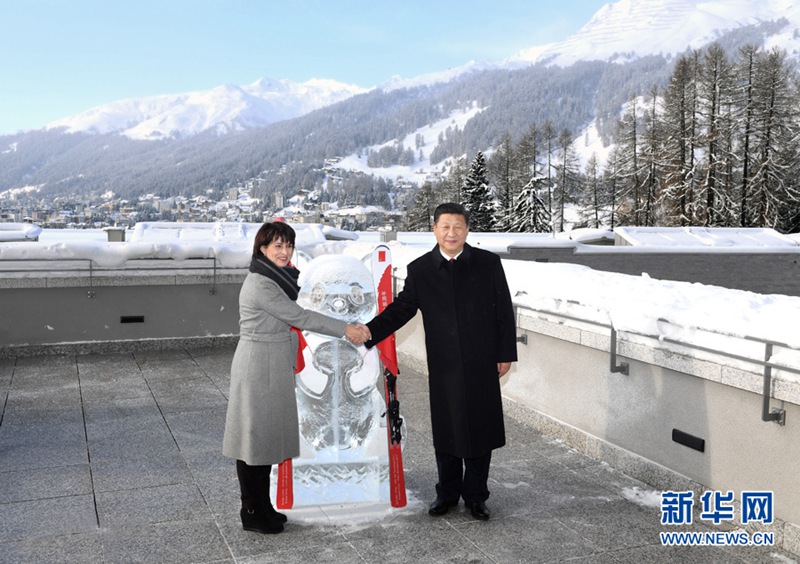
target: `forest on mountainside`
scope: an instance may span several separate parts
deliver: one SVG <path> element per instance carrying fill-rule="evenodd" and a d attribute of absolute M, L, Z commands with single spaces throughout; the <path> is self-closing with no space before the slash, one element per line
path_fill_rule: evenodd
<path fill-rule="evenodd" d="M 582 168 L 572 143 L 576 133 L 547 121 L 533 123 L 517 143 L 509 131 L 485 165 L 480 152 L 467 167 L 463 161 L 447 179 L 420 189 L 407 219 L 411 230 L 429 230 L 431 210 L 440 202 L 451 198 L 480 209 L 488 205 L 493 209 L 492 221 L 480 225 L 482 231 L 559 232 L 565 229 L 565 206 L 575 206 L 581 211 L 578 226 L 594 227 L 622 225 L 655 226 L 768 227 L 785 232 L 800 232 L 800 75 L 781 50 L 764 51 L 749 44 L 729 54 L 719 43 L 684 55 L 678 59 L 666 85 L 655 84 L 626 100 L 622 117 L 616 123 L 611 141 L 614 148 L 604 164 L 593 154 Z"/>
<path fill-rule="evenodd" d="M 600 124 L 612 123 L 627 95 L 642 88 L 642 80 L 658 74 L 667 77 L 664 59 L 652 58 L 623 66 L 604 63 L 581 63 L 565 69 L 551 68 L 541 65 L 512 71 L 498 70 L 475 72 L 446 83 L 389 91 L 371 91 L 294 119 L 256 129 L 222 135 L 210 131 L 186 138 L 136 141 L 117 134 L 64 133 L 57 130 L 39 130 L 0 138 L 0 146 L 14 149 L 0 151 L 0 191 L 27 186 L 41 186 L 44 196 L 103 193 L 110 190 L 119 196 L 132 199 L 151 192 L 163 197 L 196 195 L 246 183 L 250 178 L 269 178 L 259 184 L 263 191 L 253 196 L 266 198 L 274 191 L 290 196 L 309 186 L 297 180 L 314 176 L 325 167 L 325 161 L 361 152 L 367 154 L 372 147 L 393 143 L 395 155 L 375 155 L 374 166 L 417 158 L 415 148 L 396 146 L 407 135 L 445 118 L 455 111 L 477 104 L 485 109 L 461 130 L 452 130 L 435 150 L 442 158 L 471 157 L 499 142 L 507 132 L 520 137 L 531 123 L 548 119 L 577 131 L 598 113 Z M 374 174 L 376 188 L 383 182 Z"/>

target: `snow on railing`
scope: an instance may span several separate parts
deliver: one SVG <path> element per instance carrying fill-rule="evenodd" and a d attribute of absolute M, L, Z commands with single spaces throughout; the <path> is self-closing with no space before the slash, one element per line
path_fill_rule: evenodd
<path fill-rule="evenodd" d="M 618 362 L 618 343 L 624 338 L 627 342 L 665 347 L 675 353 L 713 360 L 720 357 L 732 360 L 738 369 L 751 370 L 755 367 L 762 372 L 763 379 L 762 394 L 762 420 L 775 422 L 784 426 L 786 414 L 784 409 L 771 407 L 773 369 L 782 371 L 782 380 L 800 384 L 800 349 L 785 343 L 772 341 L 746 335 L 736 335 L 720 331 L 701 330 L 678 326 L 665 319 L 658 319 L 659 333 L 651 334 L 633 329 L 621 330 L 613 326 L 610 317 L 607 322 L 598 321 L 596 315 L 584 316 L 569 315 L 563 312 L 517 305 L 517 311 L 523 309 L 536 313 L 540 318 L 561 324 L 570 323 L 579 327 L 585 324 L 609 331 L 609 372 L 630 375 L 630 364 L 625 362 Z"/>

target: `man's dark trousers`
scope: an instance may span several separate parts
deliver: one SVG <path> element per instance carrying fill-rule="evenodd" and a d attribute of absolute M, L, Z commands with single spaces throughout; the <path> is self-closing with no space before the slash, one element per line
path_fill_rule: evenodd
<path fill-rule="evenodd" d="M 446 501 L 457 503 L 460 497 L 468 504 L 486 501 L 490 497 L 487 484 L 491 459 L 491 451 L 484 455 L 478 457 L 465 459 L 441 452 L 436 450 L 436 457 L 439 481 L 436 486 L 437 497 Z"/>

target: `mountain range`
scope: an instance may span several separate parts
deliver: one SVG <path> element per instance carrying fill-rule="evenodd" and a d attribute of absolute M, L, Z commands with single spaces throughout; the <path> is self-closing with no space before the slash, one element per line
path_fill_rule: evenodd
<path fill-rule="evenodd" d="M 193 135 L 210 129 L 220 134 L 262 127 L 274 122 L 294 118 L 366 91 L 367 89 L 330 80 L 313 79 L 300 84 L 291 81 L 263 78 L 253 83 L 242 86 L 224 85 L 205 91 L 124 100 L 96 107 L 77 115 L 58 120 L 47 125 L 48 130 L 64 128 L 64 132 L 120 133 L 132 139 L 152 140 Z"/>
<path fill-rule="evenodd" d="M 263 192 L 308 189 L 319 183 L 325 159 L 340 159 L 395 144 L 411 135 L 428 136 L 435 125 L 469 114 L 448 136 L 440 128 L 437 140 L 426 137 L 419 155 L 431 172 L 443 159 L 431 158 L 435 145 L 450 158 L 492 149 L 506 133 L 518 137 L 532 124 L 547 120 L 580 136 L 591 124 L 606 141 L 626 99 L 666 80 L 676 56 L 690 49 L 699 49 L 715 41 L 731 51 L 746 43 L 785 49 L 794 60 L 800 52 L 800 5 L 788 0 L 621 0 L 605 5 L 579 32 L 561 42 L 531 47 L 496 62 L 469 62 L 461 67 L 408 79 L 394 76 L 371 90 L 330 80 L 313 80 L 302 84 L 265 78 L 245 86 L 223 85 L 208 91 L 118 101 L 52 123 L 42 130 L 0 137 L 0 192 L 32 185 L 53 193 L 112 191 L 128 195 L 156 191 L 169 195 L 221 188 L 267 175 L 270 181 L 257 184 Z"/>

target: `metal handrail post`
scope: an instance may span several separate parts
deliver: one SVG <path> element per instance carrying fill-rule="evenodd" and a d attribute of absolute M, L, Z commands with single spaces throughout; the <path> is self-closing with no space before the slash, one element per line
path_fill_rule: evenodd
<path fill-rule="evenodd" d="M 88 258 L 89 268 L 89 276 L 90 288 L 87 293 L 87 297 L 92 300 L 95 296 L 95 292 L 93 288 L 93 260 Z"/>
<path fill-rule="evenodd" d="M 629 363 L 623 362 L 617 365 L 617 332 L 613 326 L 611 327 L 610 346 L 610 373 L 620 373 L 625 375 L 629 375 Z"/>
<path fill-rule="evenodd" d="M 766 422 L 773 421 L 781 425 L 785 425 L 785 410 L 779 409 L 770 410 L 771 380 L 771 373 L 772 367 L 770 362 L 773 352 L 773 344 L 768 341 L 765 345 L 765 359 L 763 387 L 762 420 Z"/>
<path fill-rule="evenodd" d="M 217 260 L 215 255 L 213 258 L 213 275 L 212 286 L 209 291 L 210 295 L 216 295 L 217 291 L 216 284 L 217 286 Z"/>

